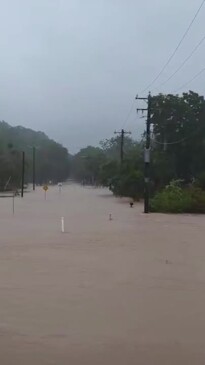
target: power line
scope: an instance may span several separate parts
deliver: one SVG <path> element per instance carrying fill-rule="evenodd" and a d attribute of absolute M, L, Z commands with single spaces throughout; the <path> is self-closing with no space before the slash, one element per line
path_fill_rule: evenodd
<path fill-rule="evenodd" d="M 126 118 L 125 118 L 122 128 L 126 128 L 124 127 L 126 126 L 130 116 L 133 110 L 135 102 L 135 98 L 132 103 Z"/>
<path fill-rule="evenodd" d="M 189 80 L 178 88 L 173 91 L 173 93 L 176 93 L 187 86 L 189 84 L 197 78 L 205 71 L 205 67 L 202 69 Z"/>
<path fill-rule="evenodd" d="M 145 117 L 146 116 L 142 116 L 138 117 L 135 113 L 133 117 L 133 118 L 129 120 L 130 121 L 126 124 L 126 128 L 129 128 L 127 129 L 134 127 L 133 123 L 139 122 L 141 120 L 139 119 L 144 119 Z"/>
<path fill-rule="evenodd" d="M 172 145 L 179 144 L 192 137 L 195 133 L 194 132 L 191 136 L 185 137 L 184 138 L 177 141 L 171 142 L 161 142 L 156 140 L 152 138 L 153 143 L 155 143 L 161 145 Z"/>
<path fill-rule="evenodd" d="M 188 26 L 186 30 L 183 35 L 178 44 L 171 55 L 168 59 L 166 63 L 164 65 L 161 70 L 157 75 L 151 82 L 143 91 L 142 89 L 142 93 L 148 90 L 159 78 L 171 61 L 174 57 L 184 40 L 192 26 L 197 17 L 205 2 L 205 0 L 203 0 L 201 4 L 197 10 L 194 16 Z"/>
<path fill-rule="evenodd" d="M 175 71 L 175 72 L 172 73 L 171 76 L 161 83 L 157 88 L 162 86 L 164 85 L 174 77 L 184 66 L 193 55 L 198 49 L 204 41 L 205 40 L 205 36 L 203 36 L 203 37 L 200 41 L 194 48 L 191 52 L 185 59 L 181 64 Z"/>
<path fill-rule="evenodd" d="M 176 141 L 170 142 L 162 142 L 155 140 L 157 139 L 151 138 L 152 142 L 153 142 L 160 145 L 172 145 L 179 144 L 191 138 L 195 135 L 201 130 L 202 130 L 203 126 L 199 127 L 201 128 L 196 129 L 193 133 L 188 136 Z"/>

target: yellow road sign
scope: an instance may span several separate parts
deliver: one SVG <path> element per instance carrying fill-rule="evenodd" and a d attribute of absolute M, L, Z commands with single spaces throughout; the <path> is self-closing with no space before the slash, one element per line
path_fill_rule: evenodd
<path fill-rule="evenodd" d="M 48 190 L 48 186 L 46 185 L 45 186 L 44 184 L 43 189 L 45 192 Z"/>

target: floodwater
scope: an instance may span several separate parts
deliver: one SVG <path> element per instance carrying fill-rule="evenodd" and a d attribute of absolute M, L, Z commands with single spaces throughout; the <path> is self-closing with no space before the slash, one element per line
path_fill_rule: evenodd
<path fill-rule="evenodd" d="M 0 365 L 7 365 L 137 365 L 205 365 L 205 216 L 144 214 L 142 205 L 136 205 L 131 210 L 127 200 L 114 198 L 106 189 L 92 189 L 74 185 L 63 186 L 61 195 L 56 187 L 49 188 L 46 201 L 42 187 L 15 200 L 15 215 L 12 214 L 12 198 L 1 198 L 0 206 Z M 61 233 L 61 216 L 65 218 L 65 233 Z M 113 220 L 108 220 L 111 213 Z"/>

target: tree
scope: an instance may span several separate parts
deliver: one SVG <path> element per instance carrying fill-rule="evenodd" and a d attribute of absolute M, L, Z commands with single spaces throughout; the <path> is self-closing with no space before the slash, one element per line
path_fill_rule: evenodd
<path fill-rule="evenodd" d="M 99 179 L 101 166 L 105 161 L 105 156 L 103 151 L 99 147 L 95 147 L 89 146 L 88 147 L 81 149 L 74 157 L 72 163 L 72 174 L 75 179 L 79 181 L 84 181 L 87 183 L 91 184 L 95 184 L 99 182 Z"/>
<path fill-rule="evenodd" d="M 121 196 L 133 198 L 135 200 L 139 200 L 143 195 L 144 185 L 144 181 L 143 174 L 141 171 L 132 169 L 126 169 L 122 170 L 122 168 L 119 172 L 119 174 L 114 177 L 111 182 L 111 191 L 117 196 Z"/>
<path fill-rule="evenodd" d="M 164 95 L 160 94 L 152 98 L 153 147 L 152 174 L 156 184 L 162 186 L 171 180 L 180 178 L 188 182 L 199 174 L 204 170 L 205 148 L 205 104 L 204 97 L 190 91 L 189 93 L 185 93 L 181 96 L 175 95 Z"/>
<path fill-rule="evenodd" d="M 99 175 L 101 184 L 104 186 L 111 186 L 113 178 L 114 177 L 118 174 L 119 170 L 119 164 L 117 160 L 108 160 L 103 164 L 101 165 L 100 169 L 100 173 Z"/>
<path fill-rule="evenodd" d="M 115 137 L 112 137 L 112 138 L 100 141 L 100 145 L 104 153 L 109 160 L 118 160 L 120 161 L 121 140 L 121 139 L 120 135 Z M 131 137 L 125 135 L 124 138 L 124 151 L 125 157 L 132 149 L 134 147 L 135 143 Z"/>
<path fill-rule="evenodd" d="M 129 196 L 135 199 L 139 199 L 143 193 L 142 174 L 141 170 L 143 169 L 143 161 L 142 144 L 134 141 L 130 137 L 125 137 L 125 152 L 123 165 L 120 164 L 120 138 L 118 137 L 108 139 L 100 142 L 101 148 L 88 146 L 87 148 L 82 149 L 74 156 L 72 164 L 72 173 L 74 178 L 79 181 L 85 181 L 88 183 L 98 183 L 105 186 L 109 186 L 115 195 L 125 196 Z"/>

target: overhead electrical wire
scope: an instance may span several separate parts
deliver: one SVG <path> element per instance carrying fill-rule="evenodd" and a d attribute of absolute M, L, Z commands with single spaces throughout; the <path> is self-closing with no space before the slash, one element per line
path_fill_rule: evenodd
<path fill-rule="evenodd" d="M 205 39 L 205 34 L 202 39 L 199 42 L 194 48 L 191 52 L 184 60 L 181 64 L 170 76 L 157 87 L 158 88 L 164 85 L 174 77 L 184 66 L 194 54 L 202 44 L 203 43 Z"/>
<path fill-rule="evenodd" d="M 181 143 L 191 138 L 192 138 L 192 136 L 196 135 L 201 129 L 202 131 L 202 127 L 200 127 L 191 134 L 188 136 L 176 141 L 170 142 L 163 142 L 157 141 L 157 140 L 153 138 L 151 139 L 153 143 L 155 143 L 161 145 L 173 145 Z"/>
<path fill-rule="evenodd" d="M 192 26 L 201 10 L 205 2 L 205 0 L 203 0 L 196 12 L 194 16 L 188 26 L 182 37 L 171 55 L 170 56 L 160 71 L 157 75 L 144 90 L 141 91 L 141 93 L 142 93 L 148 90 L 159 78 L 170 63 L 171 61 L 174 57 L 184 40 Z"/>
<path fill-rule="evenodd" d="M 173 52 L 164 65 L 161 70 L 148 86 L 143 90 L 142 89 L 142 93 L 149 89 L 159 78 L 171 61 L 174 57 L 184 40 L 196 19 L 202 8 L 205 2 L 205 0 L 203 0 L 196 12 L 179 42 Z M 181 64 L 171 75 L 171 76 L 160 84 L 159 87 L 164 85 L 165 84 L 175 76 L 184 66 L 193 55 L 198 49 L 204 41 L 205 40 L 205 36 L 203 36 L 203 37 Z M 135 98 L 132 103 L 126 118 L 123 124 L 123 129 L 126 126 L 134 107 L 135 102 Z M 205 71 L 205 68 L 198 73 L 190 80 L 175 91 L 173 92 L 176 92 L 184 87 L 190 83 L 195 79 L 203 72 Z"/>
<path fill-rule="evenodd" d="M 152 139 L 152 142 L 160 145 L 173 145 L 181 143 L 190 138 L 193 136 L 193 134 L 196 134 L 194 133 L 190 136 L 189 137 L 185 137 L 185 138 L 172 142 L 161 142 L 154 139 Z"/>
<path fill-rule="evenodd" d="M 122 128 L 126 128 L 124 127 L 126 126 L 130 116 L 133 110 L 135 103 L 135 98 L 132 103 L 126 118 L 125 119 L 123 123 Z"/>
<path fill-rule="evenodd" d="M 205 72 L 205 67 L 203 68 L 189 80 L 182 85 L 178 88 L 173 91 L 175 93 L 176 93 L 187 86 L 188 85 L 197 78 L 204 72 Z"/>

